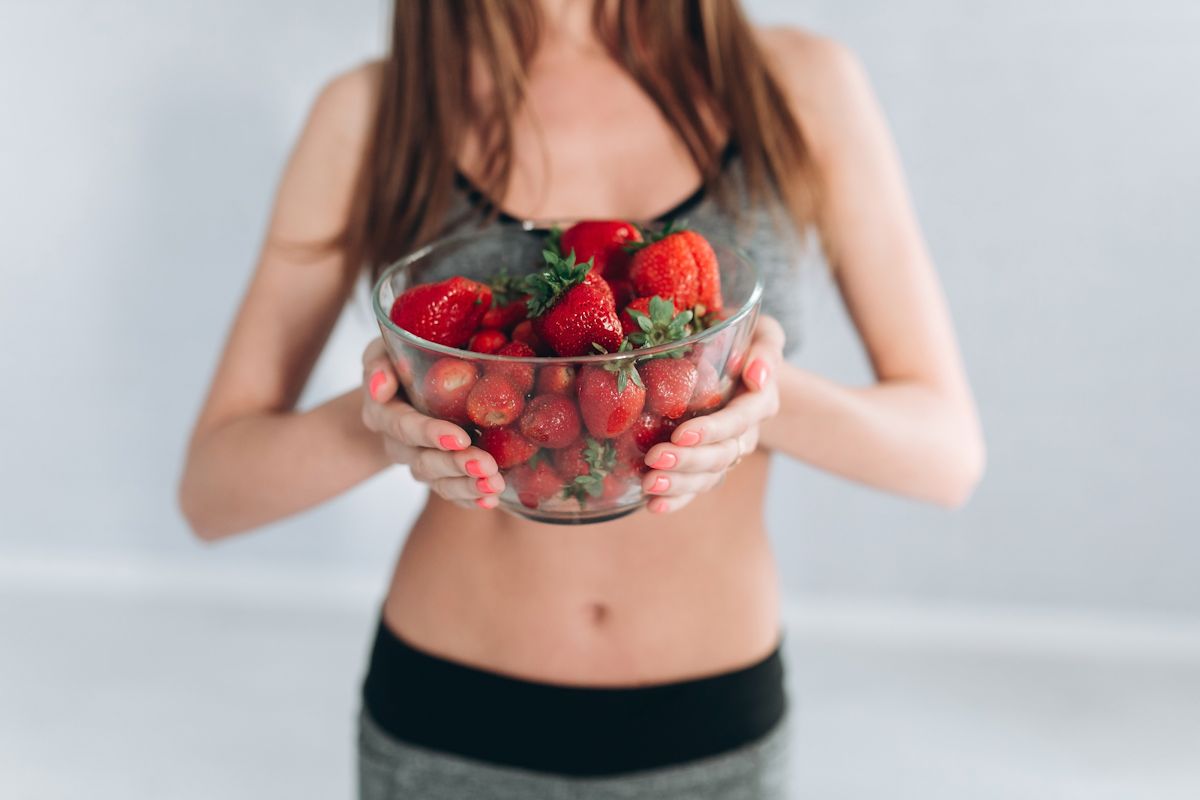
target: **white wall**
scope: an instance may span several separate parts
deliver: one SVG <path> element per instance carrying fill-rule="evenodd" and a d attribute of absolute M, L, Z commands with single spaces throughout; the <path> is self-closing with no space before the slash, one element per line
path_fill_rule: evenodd
<path fill-rule="evenodd" d="M 1200 513 L 1191 501 L 1198 401 L 1196 336 L 1187 312 L 1200 294 L 1195 258 L 1200 114 L 1191 98 L 1200 68 L 1200 10 L 1183 0 L 1088 2 L 792 2 L 757 0 L 748 5 L 761 20 L 788 20 L 834 34 L 860 50 L 890 116 L 958 324 L 990 436 L 991 472 L 970 509 L 949 515 L 844 484 L 797 465 L 781 465 L 774 478 L 770 512 L 787 584 L 793 591 L 987 603 L 1078 606 L 1135 611 L 1199 612 Z M 40 2 L 9 0 L 0 9 L 0 238 L 0 370 L 5 394 L 0 432 L 0 557 L 95 558 L 157 556 L 194 561 L 385 572 L 416 501 L 416 489 L 400 474 L 384 476 L 320 510 L 203 553 L 189 538 L 174 508 L 174 486 L 187 431 L 253 260 L 281 164 L 315 90 L 326 77 L 378 52 L 384 42 L 382 2 Z M 812 296 L 803 366 L 852 381 L 865 380 L 864 360 L 831 293 Z M 317 400 L 352 384 L 371 322 L 358 308 L 341 325 L 307 396 Z"/>

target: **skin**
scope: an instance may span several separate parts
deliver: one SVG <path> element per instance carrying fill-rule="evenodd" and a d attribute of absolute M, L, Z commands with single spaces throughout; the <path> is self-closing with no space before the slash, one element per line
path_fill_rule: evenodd
<path fill-rule="evenodd" d="M 810 143 L 824 192 L 821 223 L 834 253 L 840 287 L 873 365 L 877 381 L 861 388 L 840 385 L 782 361 L 783 330 L 767 317 L 757 327 L 738 396 L 722 411 L 686 422 L 646 455 L 648 512 L 576 530 L 540 525 L 492 509 L 504 484 L 494 461 L 453 424 L 424 417 L 397 396 L 398 383 L 377 340 L 363 354 L 363 385 L 310 410 L 296 411 L 296 399 L 357 277 L 335 254 L 313 258 L 288 245 L 334 235 L 346 217 L 356 161 L 367 135 L 376 70 L 369 65 L 333 80 L 320 94 L 283 177 L 264 248 L 195 430 L 180 490 L 181 508 L 199 537 L 218 540 L 317 505 L 392 465 L 404 465 L 432 490 L 399 558 L 382 613 L 390 627 L 417 647 L 468 664 L 536 680 L 583 685 L 637 685 L 712 674 L 753 663 L 774 649 L 780 635 L 776 575 L 763 521 L 763 500 L 771 451 L 871 486 L 950 507 L 963 504 L 981 475 L 984 458 L 979 426 L 938 282 L 914 216 L 887 126 L 857 60 L 840 45 L 796 30 L 760 31 L 761 39 Z M 554 3 L 545 8 L 553 30 L 531 67 L 527 109 L 517 121 L 517 172 L 501 205 L 516 216 L 535 219 L 650 218 L 689 194 L 701 178 L 653 106 L 592 40 L 583 3 Z M 470 142 L 459 160 L 465 172 L 478 171 Z"/>

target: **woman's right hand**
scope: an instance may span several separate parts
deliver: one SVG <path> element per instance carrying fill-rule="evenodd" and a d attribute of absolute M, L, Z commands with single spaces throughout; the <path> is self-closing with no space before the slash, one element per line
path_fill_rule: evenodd
<path fill-rule="evenodd" d="M 458 425 L 424 415 L 398 396 L 399 381 L 386 352 L 382 339 L 377 338 L 368 345 L 363 354 L 363 424 L 382 437 L 385 452 L 392 462 L 407 465 L 415 479 L 427 484 L 439 496 L 464 507 L 495 508 L 505 485 L 494 458 L 489 453 L 471 445 L 469 435 Z"/>

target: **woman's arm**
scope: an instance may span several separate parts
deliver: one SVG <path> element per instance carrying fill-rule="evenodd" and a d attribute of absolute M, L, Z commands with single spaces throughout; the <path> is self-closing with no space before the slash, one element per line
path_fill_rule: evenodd
<path fill-rule="evenodd" d="M 337 253 L 320 252 L 313 246 L 336 235 L 346 220 L 354 182 L 368 132 L 372 104 L 373 74 L 368 66 L 334 79 L 320 94 L 283 175 L 258 265 L 235 321 L 192 438 L 179 490 L 180 507 L 194 531 L 203 538 L 216 538 L 286 516 L 330 498 L 382 469 L 387 463 L 381 440 L 362 425 L 362 397 L 357 389 L 306 412 L 294 411 L 297 399 L 358 276 Z"/>
<path fill-rule="evenodd" d="M 883 114 L 858 61 L 841 45 L 796 31 L 780 30 L 765 35 L 811 150 L 820 180 L 822 231 L 844 299 L 870 357 L 878 383 L 865 387 L 845 387 L 785 364 L 778 372 L 779 414 L 763 424 L 761 438 L 767 446 L 853 480 L 952 507 L 965 501 L 981 476 L 985 459 L 982 435 L 942 292 L 912 209 L 900 164 Z"/>

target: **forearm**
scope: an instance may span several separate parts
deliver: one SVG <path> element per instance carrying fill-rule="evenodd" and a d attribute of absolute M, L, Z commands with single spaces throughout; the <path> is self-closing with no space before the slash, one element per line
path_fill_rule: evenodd
<path fill-rule="evenodd" d="M 379 436 L 368 431 L 361 422 L 361 390 L 352 390 L 306 412 L 252 414 L 224 424 L 193 442 L 180 488 L 180 504 L 190 524 L 200 538 L 213 539 L 241 532 L 298 512 L 332 498 L 382 470 L 388 463 Z"/>
<path fill-rule="evenodd" d="M 962 505 L 981 476 L 984 458 L 982 438 L 969 401 L 915 382 L 889 381 L 862 388 L 846 387 L 786 364 L 779 373 L 780 413 L 762 425 L 762 445 L 806 462 L 818 468 L 864 484 L 946 506 Z"/>

